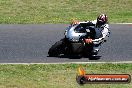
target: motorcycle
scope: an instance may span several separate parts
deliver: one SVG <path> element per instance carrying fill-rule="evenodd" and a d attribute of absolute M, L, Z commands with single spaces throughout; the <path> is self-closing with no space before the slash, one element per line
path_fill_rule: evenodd
<path fill-rule="evenodd" d="M 91 38 L 95 37 L 92 35 L 94 35 L 94 31 L 93 30 L 89 25 L 87 22 L 80 22 L 76 24 L 72 24 L 66 29 L 64 34 L 65 36 L 64 38 L 57 42 L 53 45 L 52 46 L 49 50 L 48 52 L 49 56 L 56 57 L 54 56 L 66 55 L 70 55 L 85 56 L 92 56 L 92 52 L 91 52 L 93 49 L 93 43 L 86 43 L 85 38 L 93 39 Z"/>

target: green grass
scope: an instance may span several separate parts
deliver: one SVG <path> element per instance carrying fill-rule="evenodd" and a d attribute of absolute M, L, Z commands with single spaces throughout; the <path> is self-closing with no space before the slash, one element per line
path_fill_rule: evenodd
<path fill-rule="evenodd" d="M 41 65 L 33 64 L 35 65 L 28 64 L 30 65 L 0 65 L 0 88 L 132 88 L 132 83 L 128 84 L 87 84 L 83 86 L 80 86 L 76 81 L 76 75 L 78 74 L 77 69 L 80 65 L 74 64 L 70 64 L 52 65 L 45 65 L 39 64 Z M 82 65 L 85 69 L 88 74 L 92 73 L 101 74 L 122 74 L 128 74 L 132 75 L 132 64 L 82 64 Z"/>
<path fill-rule="evenodd" d="M 132 22 L 132 0 L 0 0 L 0 23 L 3 24 L 18 24 L 31 23 L 35 24 L 46 23 L 68 23 L 72 21 L 73 20 L 81 20 L 79 21 L 88 20 L 92 20 L 96 19 L 97 15 L 101 13 L 105 13 L 109 16 L 109 20 L 111 23 L 122 22 Z"/>

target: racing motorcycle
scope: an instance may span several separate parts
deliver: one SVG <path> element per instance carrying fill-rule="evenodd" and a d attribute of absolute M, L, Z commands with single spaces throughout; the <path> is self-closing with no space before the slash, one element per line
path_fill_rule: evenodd
<path fill-rule="evenodd" d="M 86 56 L 92 56 L 92 53 L 91 52 L 93 48 L 93 43 L 87 43 L 85 42 L 85 38 L 93 39 L 91 38 L 95 37 L 92 35 L 94 35 L 94 31 L 91 31 L 91 28 L 87 22 L 80 22 L 76 24 L 72 24 L 66 29 L 64 34 L 65 36 L 64 38 L 57 42 L 53 45 L 52 46 L 49 50 L 48 52 L 49 56 L 54 56 L 52 57 L 63 55 L 71 55 Z"/>

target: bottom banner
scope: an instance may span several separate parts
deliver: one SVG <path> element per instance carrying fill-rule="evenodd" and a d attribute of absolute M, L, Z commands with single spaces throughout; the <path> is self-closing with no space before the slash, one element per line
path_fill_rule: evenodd
<path fill-rule="evenodd" d="M 131 79 L 130 75 L 128 74 L 87 74 L 78 76 L 77 77 L 76 79 L 79 84 L 94 83 L 130 83 Z"/>
<path fill-rule="evenodd" d="M 79 67 L 78 71 L 79 73 L 76 78 L 77 83 L 81 84 L 92 83 L 130 83 L 131 81 L 131 76 L 128 74 L 86 74 L 85 70 L 81 67 Z"/>

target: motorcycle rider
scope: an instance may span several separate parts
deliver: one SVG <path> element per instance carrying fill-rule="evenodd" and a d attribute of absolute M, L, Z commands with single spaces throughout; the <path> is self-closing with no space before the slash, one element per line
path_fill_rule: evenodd
<path fill-rule="evenodd" d="M 93 34 L 94 38 L 86 38 L 85 41 L 87 43 L 93 43 L 93 47 L 92 54 L 93 56 L 97 55 L 100 48 L 103 43 L 106 42 L 107 38 L 108 38 L 110 33 L 108 21 L 108 18 L 106 14 L 102 14 L 98 16 L 96 20 L 92 21 L 86 21 L 87 23 L 90 27 L 90 29 L 89 30 L 93 32 Z M 74 24 L 77 24 L 78 22 L 74 22 Z M 84 22 L 80 22 L 79 23 L 83 23 Z"/>

